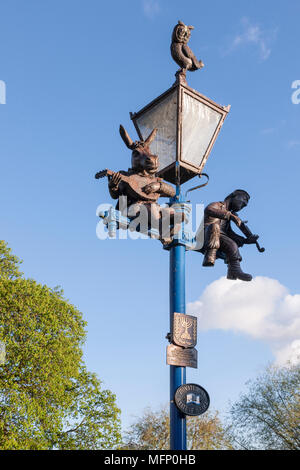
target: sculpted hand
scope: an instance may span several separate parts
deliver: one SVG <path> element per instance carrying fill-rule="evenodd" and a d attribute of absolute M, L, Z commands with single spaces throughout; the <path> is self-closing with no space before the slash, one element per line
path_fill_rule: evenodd
<path fill-rule="evenodd" d="M 155 193 L 153 192 L 158 192 L 160 189 L 160 184 L 159 182 L 155 182 L 148 185 L 146 185 L 143 189 L 143 190 L 146 194 Z"/>
<path fill-rule="evenodd" d="M 110 189 L 114 189 L 114 190 L 118 189 L 118 187 L 121 181 L 121 176 L 120 172 L 117 172 L 111 177 L 109 181 L 109 185 Z"/>
<path fill-rule="evenodd" d="M 241 219 L 237 216 L 233 214 L 231 214 L 230 220 L 234 222 L 238 227 L 240 227 L 242 223 Z"/>

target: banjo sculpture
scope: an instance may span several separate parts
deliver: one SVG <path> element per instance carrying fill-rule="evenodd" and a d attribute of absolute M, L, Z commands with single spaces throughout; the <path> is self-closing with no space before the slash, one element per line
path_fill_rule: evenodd
<path fill-rule="evenodd" d="M 145 176 L 140 175 L 136 174 L 131 174 L 128 172 L 118 172 L 118 173 L 108 169 L 106 169 L 97 173 L 95 177 L 96 179 L 100 179 L 106 176 L 109 178 L 113 178 L 117 179 L 119 174 L 120 182 L 123 182 L 126 186 L 127 190 L 127 194 L 132 198 L 137 198 L 137 200 L 143 200 L 151 202 L 156 202 L 160 194 L 156 192 L 151 192 L 149 193 L 145 192 L 146 187 L 145 182 Z"/>

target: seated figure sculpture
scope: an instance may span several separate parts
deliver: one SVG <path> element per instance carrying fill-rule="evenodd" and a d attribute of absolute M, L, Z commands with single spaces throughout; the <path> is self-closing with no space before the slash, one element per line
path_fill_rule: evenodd
<path fill-rule="evenodd" d="M 201 251 L 204 255 L 203 266 L 214 266 L 216 258 L 224 258 L 228 265 L 227 279 L 234 280 L 239 279 L 243 281 L 252 281 L 252 276 L 242 271 L 240 265 L 242 258 L 240 254 L 239 248 L 246 244 L 257 244 L 258 235 L 248 234 L 249 230 L 237 215 L 238 212 L 248 205 L 250 196 L 245 190 L 237 190 L 227 196 L 223 202 L 215 202 L 210 204 L 205 208 L 204 217 L 204 245 Z M 231 220 L 246 234 L 247 238 L 240 236 L 233 231 L 230 224 Z"/>
<path fill-rule="evenodd" d="M 158 156 L 152 154 L 150 150 L 150 145 L 155 138 L 157 130 L 155 128 L 145 141 L 139 140 L 134 143 L 122 125 L 120 128 L 120 134 L 127 147 L 132 150 L 131 167 L 126 171 L 113 172 L 109 170 L 104 170 L 96 174 L 96 178 L 100 178 L 107 175 L 109 179 L 108 186 L 111 197 L 119 200 L 115 208 L 122 211 L 121 202 L 120 198 L 126 195 L 126 207 L 129 217 L 139 217 L 140 212 L 145 208 L 147 215 L 147 228 L 157 228 L 159 232 L 159 239 L 164 245 L 171 243 L 173 235 L 179 231 L 181 224 L 184 219 L 184 215 L 175 213 L 173 207 L 166 207 L 162 208 L 157 202 L 159 197 L 167 197 L 171 198 L 175 196 L 175 189 L 160 178 L 156 176 L 159 166 L 159 161 Z"/>

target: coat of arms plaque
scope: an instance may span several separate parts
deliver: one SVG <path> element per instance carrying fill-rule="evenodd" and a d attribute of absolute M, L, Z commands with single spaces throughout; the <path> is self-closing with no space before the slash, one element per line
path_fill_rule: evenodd
<path fill-rule="evenodd" d="M 171 334 L 172 338 L 172 342 L 178 346 L 186 348 L 195 348 L 197 341 L 197 317 L 180 313 L 174 313 L 173 316 L 172 330 Z"/>

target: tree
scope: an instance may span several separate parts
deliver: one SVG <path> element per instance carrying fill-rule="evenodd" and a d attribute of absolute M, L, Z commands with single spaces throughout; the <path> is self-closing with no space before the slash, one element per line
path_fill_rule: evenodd
<path fill-rule="evenodd" d="M 5 364 L 0 364 L 0 449 L 89 449 L 112 448 L 117 445 L 120 439 L 119 411 L 116 405 L 116 397 L 108 390 L 101 390 L 101 383 L 96 375 L 88 372 L 82 360 L 82 347 L 86 338 L 85 323 L 80 312 L 63 298 L 63 292 L 58 288 L 53 289 L 39 284 L 31 279 L 25 279 L 19 271 L 19 261 L 10 251 L 4 242 L 0 240 L 0 341 L 5 344 L 6 352 Z"/>
<path fill-rule="evenodd" d="M 237 448 L 252 449 L 281 450 L 285 449 L 290 450 L 300 450 L 300 366 L 283 367 L 285 368 L 271 367 L 267 368 L 263 374 L 255 380 L 248 383 L 248 390 L 232 407 L 230 413 L 231 425 L 230 423 L 231 434 Z"/>
<path fill-rule="evenodd" d="M 170 437 L 169 432 L 169 417 L 167 409 L 162 409 L 157 412 L 147 409 L 141 417 L 137 419 L 130 427 L 126 434 L 122 448 L 123 449 L 154 450 L 168 450 Z M 217 413 L 208 412 L 199 417 L 187 417 L 187 446 L 188 450 L 206 450 L 231 449 L 232 447 L 220 420 Z"/>
<path fill-rule="evenodd" d="M 21 264 L 21 260 L 19 258 L 12 254 L 11 250 L 4 241 L 0 240 L 0 279 L 15 279 L 19 278 L 23 275 L 19 270 L 19 265 Z"/>

